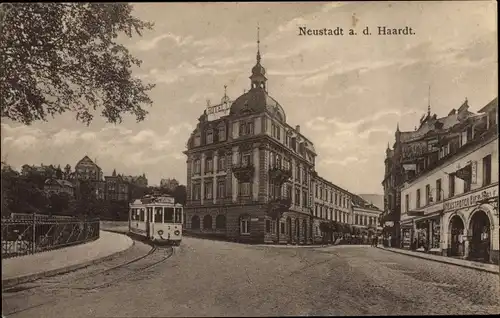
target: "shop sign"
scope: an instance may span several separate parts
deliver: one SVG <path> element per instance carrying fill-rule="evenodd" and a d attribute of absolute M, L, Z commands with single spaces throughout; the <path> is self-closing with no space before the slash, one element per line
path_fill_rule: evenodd
<path fill-rule="evenodd" d="M 386 227 L 393 227 L 394 226 L 394 222 L 392 221 L 386 221 L 385 224 Z"/>
<path fill-rule="evenodd" d="M 476 205 L 478 201 L 498 196 L 498 184 L 489 188 L 479 190 L 470 194 L 448 201 L 444 203 L 444 211 L 450 211 L 470 207 Z"/>
<path fill-rule="evenodd" d="M 472 161 L 471 164 L 471 184 L 476 184 L 477 182 L 477 161 Z"/>
<path fill-rule="evenodd" d="M 257 222 L 260 220 L 257 218 L 251 218 L 251 221 L 253 222 Z"/>

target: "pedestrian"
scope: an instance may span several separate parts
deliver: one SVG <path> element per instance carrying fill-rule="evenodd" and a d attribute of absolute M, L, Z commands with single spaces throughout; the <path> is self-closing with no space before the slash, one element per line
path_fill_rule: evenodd
<path fill-rule="evenodd" d="M 378 235 L 375 235 L 374 240 L 374 246 L 377 247 L 378 247 L 378 242 L 379 238 Z"/>

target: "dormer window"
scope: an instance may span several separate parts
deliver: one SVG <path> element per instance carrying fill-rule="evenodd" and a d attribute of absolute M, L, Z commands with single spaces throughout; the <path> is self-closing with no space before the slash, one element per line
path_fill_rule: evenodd
<path fill-rule="evenodd" d="M 225 141 L 226 139 L 226 127 L 224 126 L 219 126 L 218 129 L 218 140 L 221 141 Z"/>
<path fill-rule="evenodd" d="M 209 129 L 206 134 L 206 140 L 207 144 L 212 144 L 213 142 L 213 130 L 211 129 Z"/>
<path fill-rule="evenodd" d="M 254 133 L 254 124 L 253 120 L 251 121 L 244 121 L 240 122 L 240 128 L 239 135 L 242 136 L 249 135 L 253 135 Z"/>
<path fill-rule="evenodd" d="M 200 135 L 195 135 L 194 140 L 194 146 L 196 147 L 200 146 L 200 139 L 201 141 Z"/>

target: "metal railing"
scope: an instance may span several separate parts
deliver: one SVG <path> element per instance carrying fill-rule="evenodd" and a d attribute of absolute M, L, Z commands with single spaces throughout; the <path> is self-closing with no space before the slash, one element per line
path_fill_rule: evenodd
<path fill-rule="evenodd" d="M 38 215 L 32 215 L 30 220 L 26 217 L 21 219 L 11 218 L 2 218 L 1 223 L 2 253 L 2 259 L 38 253 L 84 243 L 95 240 L 99 238 L 100 223 L 99 219 L 86 219 L 50 217 L 41 217 Z"/>

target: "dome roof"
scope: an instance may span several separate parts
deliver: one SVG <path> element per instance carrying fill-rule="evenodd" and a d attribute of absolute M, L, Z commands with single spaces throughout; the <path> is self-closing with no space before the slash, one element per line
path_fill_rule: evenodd
<path fill-rule="evenodd" d="M 266 71 L 264 67 L 259 63 L 257 63 L 252 69 L 252 75 L 265 75 L 266 73 Z"/>
<path fill-rule="evenodd" d="M 253 88 L 236 99 L 231 106 L 230 111 L 230 115 L 237 115 L 247 113 L 257 113 L 266 111 L 271 114 L 277 117 L 281 122 L 286 122 L 286 116 L 283 109 L 275 99 L 268 95 L 264 88 L 257 87 Z"/>

